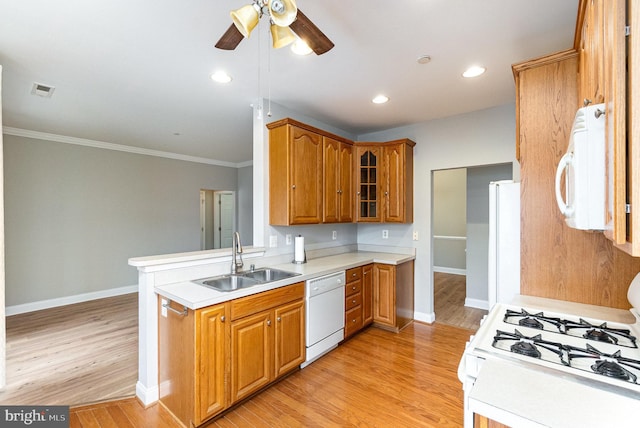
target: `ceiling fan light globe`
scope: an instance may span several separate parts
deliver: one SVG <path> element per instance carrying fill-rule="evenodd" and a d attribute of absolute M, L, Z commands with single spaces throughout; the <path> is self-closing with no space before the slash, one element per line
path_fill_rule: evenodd
<path fill-rule="evenodd" d="M 258 10 L 253 5 L 246 5 L 236 10 L 231 11 L 230 14 L 234 24 L 236 27 L 245 38 L 248 38 L 253 30 L 259 22 L 260 15 Z"/>
<path fill-rule="evenodd" d="M 297 12 L 297 7 L 294 0 L 268 0 L 268 6 L 269 14 L 273 23 L 274 23 L 278 26 L 287 27 L 296 20 Z"/>
<path fill-rule="evenodd" d="M 295 41 L 296 37 L 292 30 L 288 27 L 284 27 L 276 25 L 272 23 L 270 28 L 272 39 L 273 44 L 273 48 L 277 49 L 288 45 Z"/>

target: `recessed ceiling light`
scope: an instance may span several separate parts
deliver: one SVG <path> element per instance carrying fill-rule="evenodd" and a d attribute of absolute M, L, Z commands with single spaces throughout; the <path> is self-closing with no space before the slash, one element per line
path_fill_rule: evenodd
<path fill-rule="evenodd" d="M 226 72 L 222 71 L 218 71 L 210 75 L 212 80 L 213 80 L 219 83 L 227 83 L 231 82 L 232 78 Z"/>
<path fill-rule="evenodd" d="M 428 55 L 422 55 L 417 58 L 417 62 L 420 64 L 426 64 L 430 62 L 431 61 L 431 57 Z"/>
<path fill-rule="evenodd" d="M 373 104 L 374 103 L 377 104 L 383 104 L 389 101 L 389 98 L 386 96 L 381 94 L 376 96 L 372 99 Z"/>
<path fill-rule="evenodd" d="M 298 38 L 291 46 L 291 51 L 297 55 L 302 55 L 300 56 L 309 55 L 312 51 L 312 50 L 303 40 Z"/>
<path fill-rule="evenodd" d="M 481 75 L 486 72 L 486 68 L 481 66 L 472 66 L 467 69 L 467 70 L 463 72 L 462 76 L 468 78 L 476 77 Z"/>

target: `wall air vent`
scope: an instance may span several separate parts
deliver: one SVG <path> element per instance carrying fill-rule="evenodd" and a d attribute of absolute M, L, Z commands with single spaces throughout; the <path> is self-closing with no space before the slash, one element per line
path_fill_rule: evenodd
<path fill-rule="evenodd" d="M 34 83 L 32 89 L 31 94 L 36 95 L 41 97 L 50 98 L 52 95 L 55 89 L 55 87 L 35 82 Z"/>

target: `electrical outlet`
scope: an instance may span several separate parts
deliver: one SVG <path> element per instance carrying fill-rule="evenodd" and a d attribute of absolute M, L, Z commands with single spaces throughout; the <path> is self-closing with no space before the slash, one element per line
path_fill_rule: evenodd
<path fill-rule="evenodd" d="M 419 239 L 418 231 L 416 230 L 414 230 L 413 233 L 413 239 L 414 241 L 418 241 Z"/>
<path fill-rule="evenodd" d="M 161 309 L 161 313 L 162 317 L 167 317 L 167 308 L 164 306 L 168 304 L 168 300 L 163 298 L 161 301 L 162 306 Z"/>
<path fill-rule="evenodd" d="M 336 240 L 337 238 L 337 231 L 333 230 L 335 231 L 332 231 L 332 240 Z"/>
<path fill-rule="evenodd" d="M 382 239 L 388 239 L 389 235 L 389 231 L 385 229 L 386 230 L 382 230 Z"/>
<path fill-rule="evenodd" d="M 270 235 L 269 244 L 270 248 L 276 248 L 278 245 L 278 239 L 277 235 Z"/>
<path fill-rule="evenodd" d="M 290 234 L 286 234 L 286 245 L 291 245 L 292 243 L 292 235 Z"/>

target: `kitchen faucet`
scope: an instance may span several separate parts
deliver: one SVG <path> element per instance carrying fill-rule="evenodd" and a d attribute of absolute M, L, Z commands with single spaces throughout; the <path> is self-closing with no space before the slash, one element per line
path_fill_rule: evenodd
<path fill-rule="evenodd" d="M 243 253 L 239 232 L 235 231 L 233 236 L 232 243 L 232 255 L 231 274 L 237 273 L 238 268 L 243 268 L 243 262 L 241 254 Z M 237 258 L 239 257 L 239 263 Z"/>

